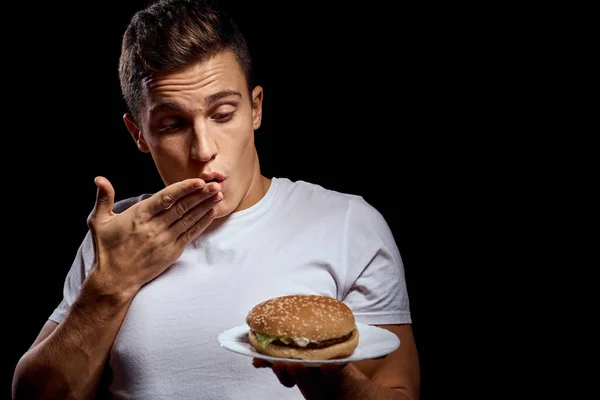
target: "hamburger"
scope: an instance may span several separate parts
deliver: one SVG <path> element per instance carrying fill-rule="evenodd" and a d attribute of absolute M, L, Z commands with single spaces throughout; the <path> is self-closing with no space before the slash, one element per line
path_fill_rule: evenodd
<path fill-rule="evenodd" d="M 331 297 L 319 295 L 287 295 L 266 300 L 254 306 L 247 315 L 246 322 L 250 329 L 248 334 L 249 342 L 257 352 L 273 357 L 309 360 L 326 360 L 350 356 L 358 346 L 359 334 L 353 313 L 347 305 Z"/>

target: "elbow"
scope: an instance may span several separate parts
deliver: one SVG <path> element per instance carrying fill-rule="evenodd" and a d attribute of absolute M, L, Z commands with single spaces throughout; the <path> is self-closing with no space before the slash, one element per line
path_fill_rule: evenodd
<path fill-rule="evenodd" d="M 39 363 L 36 363 L 25 355 L 20 359 L 15 368 L 12 383 L 12 400 L 25 400 L 46 399 L 50 400 L 57 399 L 76 399 L 65 379 L 50 366 Z"/>

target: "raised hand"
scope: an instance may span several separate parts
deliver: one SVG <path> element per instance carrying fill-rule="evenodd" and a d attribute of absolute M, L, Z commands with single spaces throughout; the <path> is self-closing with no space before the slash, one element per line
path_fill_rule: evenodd
<path fill-rule="evenodd" d="M 222 199 L 221 188 L 217 183 L 206 184 L 202 179 L 190 179 L 172 184 L 148 198 L 138 203 L 121 213 L 113 212 L 115 192 L 110 182 L 105 177 L 97 177 L 95 181 L 98 188 L 95 206 L 88 218 L 88 225 L 93 236 L 97 258 L 96 262 L 97 272 L 113 290 L 125 293 L 134 294 L 145 284 L 159 275 L 181 256 L 185 247 L 202 233 L 214 219 L 216 213 L 213 207 Z"/>

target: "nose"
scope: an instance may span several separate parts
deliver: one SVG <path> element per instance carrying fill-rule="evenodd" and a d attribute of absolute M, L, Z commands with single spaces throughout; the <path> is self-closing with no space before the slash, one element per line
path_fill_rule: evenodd
<path fill-rule="evenodd" d="M 192 158 L 202 162 L 207 162 L 215 158 L 217 153 L 217 144 L 210 130 L 205 126 L 196 126 L 194 129 L 194 133 L 193 142 L 191 148 Z"/>

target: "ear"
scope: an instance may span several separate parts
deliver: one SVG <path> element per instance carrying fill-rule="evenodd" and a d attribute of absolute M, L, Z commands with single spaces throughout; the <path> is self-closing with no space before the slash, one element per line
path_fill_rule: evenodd
<path fill-rule="evenodd" d="M 128 130 L 131 134 L 139 150 L 145 153 L 149 153 L 150 151 L 148 146 L 143 136 L 142 131 L 138 128 L 138 124 L 132 114 L 128 113 L 123 115 L 123 119 Z"/>
<path fill-rule="evenodd" d="M 253 129 L 256 130 L 260 127 L 262 118 L 262 112 L 263 92 L 263 88 L 260 86 L 256 86 L 252 92 L 252 105 L 253 125 Z"/>

